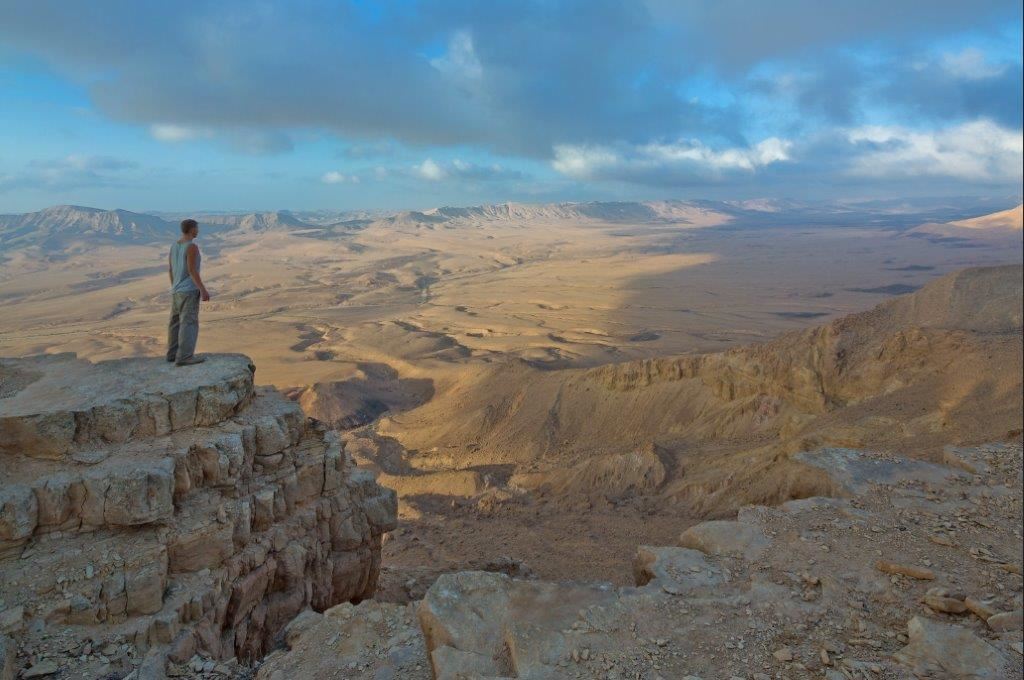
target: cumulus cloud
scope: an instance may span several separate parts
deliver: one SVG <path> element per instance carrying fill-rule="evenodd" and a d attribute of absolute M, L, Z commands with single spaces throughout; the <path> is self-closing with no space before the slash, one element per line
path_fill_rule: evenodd
<path fill-rule="evenodd" d="M 1009 130 L 987 120 L 977 120 L 932 131 L 917 131 L 894 126 L 870 126 L 853 129 L 847 133 L 847 139 L 853 146 L 854 159 L 848 170 L 849 174 L 874 178 L 942 176 L 977 182 L 1021 182 L 1024 159 L 1024 138 L 1020 130 Z"/>
<path fill-rule="evenodd" d="M 951 131 L 983 119 L 1005 132 L 1021 129 L 1022 77 L 1018 38 L 1005 34 L 1021 24 L 1021 4 L 1010 0 L 905 0 L 894 13 L 888 0 L 835 4 L 824 12 L 815 0 L 680 2 L 673 0 L 535 0 L 486 2 L 444 1 L 360 3 L 206 0 L 184 3 L 125 3 L 118 0 L 94 0 L 87 11 L 69 12 L 66 1 L 5 2 L 0 37 L 5 50 L 32 55 L 87 89 L 94 109 L 111 119 L 145 127 L 152 137 L 168 144 L 200 140 L 242 153 L 269 154 L 290 152 L 295 139 L 335 135 L 347 145 L 340 155 L 347 159 L 381 157 L 382 176 L 436 182 L 517 180 L 523 174 L 496 164 L 412 159 L 451 157 L 454 148 L 472 158 L 516 158 L 505 164 L 545 163 L 570 180 L 613 180 L 661 186 L 834 173 L 820 181 L 867 178 L 866 157 L 886 163 L 900 149 L 925 178 L 938 167 L 973 182 L 1000 176 L 1006 149 L 994 142 L 969 158 L 952 151 Z M 854 140 L 848 132 L 882 119 L 895 132 L 887 141 Z M 727 96 L 715 98 L 699 85 L 702 77 Z M 853 155 L 840 162 L 827 154 L 836 150 Z M 95 35 L 117 35 L 118 40 L 96 40 Z M 944 54 L 937 46 L 958 45 Z"/>
<path fill-rule="evenodd" d="M 977 80 L 993 78 L 1000 75 L 1007 69 L 1007 65 L 994 63 L 988 60 L 983 52 L 976 48 L 966 48 L 959 52 L 944 53 L 941 58 L 942 68 L 953 77 L 970 80 Z"/>
<path fill-rule="evenodd" d="M 454 79 L 465 81 L 479 80 L 483 73 L 483 68 L 474 48 L 472 35 L 466 31 L 456 31 L 450 40 L 446 54 L 431 60 L 431 65 L 443 74 Z"/>
<path fill-rule="evenodd" d="M 212 128 L 162 123 L 149 126 L 150 135 L 156 140 L 172 144 L 207 139 L 214 139 L 220 144 L 239 153 L 254 155 L 271 155 L 290 152 L 294 147 L 291 137 L 282 131 L 253 128 L 229 128 L 217 131 Z"/>
<path fill-rule="evenodd" d="M 615 167 L 621 164 L 622 160 L 621 155 L 606 147 L 592 146 L 556 145 L 554 149 L 554 158 L 551 166 L 560 173 L 579 179 L 591 179 L 596 172 Z"/>
<path fill-rule="evenodd" d="M 446 163 L 438 163 L 428 157 L 421 163 L 413 167 L 413 175 L 421 179 L 434 182 L 451 179 L 473 181 L 513 180 L 525 178 L 523 173 L 517 170 L 508 169 L 498 164 L 483 165 L 459 159 L 454 159 Z"/>
<path fill-rule="evenodd" d="M 321 182 L 325 184 L 357 184 L 361 182 L 359 176 L 352 174 L 346 174 L 339 171 L 328 171 L 321 176 Z"/>
<path fill-rule="evenodd" d="M 437 163 L 428 157 L 420 164 L 414 167 L 414 171 L 420 178 L 431 181 L 439 181 L 445 179 L 447 175 L 446 171 Z"/>
<path fill-rule="evenodd" d="M 765 139 L 753 146 L 719 149 L 710 148 L 698 140 L 688 140 L 617 147 L 557 145 L 554 150 L 553 169 L 574 179 L 612 179 L 655 184 L 666 183 L 670 184 L 715 181 L 731 173 L 739 172 L 750 173 L 770 164 L 790 160 L 791 142 L 773 137 Z"/>
<path fill-rule="evenodd" d="M 458 178 L 473 180 L 509 180 L 522 179 L 526 176 L 520 171 L 506 168 L 499 164 L 478 164 L 458 159 L 454 159 L 448 172 Z"/>
<path fill-rule="evenodd" d="M 679 97 L 679 83 L 708 69 L 725 74 L 727 86 L 743 88 L 742 71 L 764 60 L 805 57 L 815 49 L 814 61 L 858 40 L 910 43 L 944 32 L 1020 19 L 1020 4 L 1003 0 L 905 0 L 896 13 L 882 0 L 843 4 L 823 12 L 813 0 L 781 0 L 753 5 L 742 0 L 707 3 L 661 0 L 538 0 L 482 3 L 425 1 L 411 10 L 406 3 L 378 3 L 371 13 L 358 4 L 308 0 L 295 3 L 216 0 L 157 4 L 94 0 L 90 10 L 68 14 L 66 3 L 53 0 L 6 4 L 0 37 L 8 46 L 38 55 L 83 82 L 99 109 L 114 118 L 154 126 L 153 135 L 172 141 L 189 137 L 195 130 L 315 128 L 365 140 L 394 139 L 409 145 L 479 145 L 495 152 L 546 158 L 554 144 L 641 143 L 680 135 L 723 138 L 739 144 L 743 138 L 740 111 L 702 104 L 699 97 Z M 242 138 L 233 147 L 262 153 L 289 150 L 290 144 L 279 131 L 263 139 Z M 959 73 L 978 72 L 977 56 L 968 52 L 951 58 L 947 67 Z M 818 101 L 824 103 L 844 93 L 841 82 Z M 118 40 L 96 41 L 95 35 L 118 35 Z"/>
<path fill-rule="evenodd" d="M 159 141 L 174 143 L 179 142 L 189 141 L 212 136 L 209 130 L 194 127 L 172 124 L 154 124 L 150 126 L 150 133 L 153 138 Z"/>

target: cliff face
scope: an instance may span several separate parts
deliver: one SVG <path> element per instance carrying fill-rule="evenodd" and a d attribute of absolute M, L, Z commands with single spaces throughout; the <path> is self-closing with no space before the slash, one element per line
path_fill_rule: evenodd
<path fill-rule="evenodd" d="M 240 355 L 217 355 L 197 367 L 177 368 L 158 359 L 130 359 L 92 364 L 67 354 L 0 361 L 0 632 L 21 642 L 18 663 L 25 667 L 51 659 L 64 677 L 100 677 L 99 672 L 132 671 L 149 651 L 151 658 L 187 661 L 198 651 L 214 658 L 249 660 L 266 653 L 288 621 L 305 608 L 321 609 L 372 595 L 378 574 L 382 534 L 396 526 L 396 497 L 368 473 L 355 468 L 337 435 L 304 416 L 298 406 L 275 391 L 254 387 L 250 359 Z M 53 636 L 61 636 L 60 650 L 77 650 L 82 641 L 111 652 L 102 656 L 54 652 Z"/>
<path fill-rule="evenodd" d="M 967 269 L 936 279 L 918 291 L 814 328 L 785 334 L 769 342 L 720 352 L 624 362 L 586 369 L 542 370 L 520 363 L 477 369 L 451 388 L 441 389 L 428 403 L 378 424 L 378 432 L 394 437 L 407 449 L 430 453 L 417 463 L 435 470 L 499 464 L 514 465 L 516 487 L 548 489 L 555 498 L 571 493 L 612 496 L 630 493 L 637 485 L 687 505 L 697 516 L 727 516 L 746 504 L 773 504 L 830 491 L 827 481 L 790 462 L 791 454 L 826 446 L 887 450 L 937 461 L 945 445 L 999 441 L 1021 429 L 1021 338 L 1022 268 L 1018 265 Z"/>

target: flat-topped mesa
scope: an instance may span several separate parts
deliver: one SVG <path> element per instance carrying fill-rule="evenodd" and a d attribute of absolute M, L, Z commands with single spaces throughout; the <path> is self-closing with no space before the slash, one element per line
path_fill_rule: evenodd
<path fill-rule="evenodd" d="M 337 434 L 306 418 L 299 407 L 271 388 L 253 388 L 253 363 L 242 355 L 213 355 L 202 365 L 178 368 L 157 358 L 90 363 L 68 355 L 0 360 L 0 632 L 20 640 L 24 667 L 59 635 L 69 650 L 86 640 L 120 650 L 103 670 L 89 654 L 59 654 L 60 677 L 98 677 L 139 667 L 144 651 L 185 662 L 198 652 L 214 658 L 256 659 L 272 645 L 286 623 L 306 607 L 320 610 L 373 595 L 379 569 L 382 534 L 395 527 L 397 502 L 394 492 L 380 487 L 370 473 L 356 468 Z"/>

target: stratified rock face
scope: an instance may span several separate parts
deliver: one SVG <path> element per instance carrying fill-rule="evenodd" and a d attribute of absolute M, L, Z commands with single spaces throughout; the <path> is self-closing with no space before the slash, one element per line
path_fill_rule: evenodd
<path fill-rule="evenodd" d="M 192 372 L 179 371 L 172 363 L 140 358 L 124 359 L 93 364 L 76 358 L 74 354 L 58 354 L 19 359 L 0 359 L 0 425 L 0 453 L 61 460 L 69 452 L 146 437 L 164 435 L 183 428 L 214 425 L 235 413 L 246 404 L 253 394 L 252 374 L 254 369 L 249 359 L 240 355 L 212 357 L 203 367 Z"/>
<path fill-rule="evenodd" d="M 241 355 L 211 355 L 205 364 L 180 368 L 159 359 L 128 359 L 94 364 L 66 355 L 0 361 L 0 631 L 22 643 L 21 666 L 52 657 L 65 677 L 97 677 L 138 666 L 147 648 L 170 654 L 171 660 L 188 661 L 197 651 L 214 658 L 255 659 L 268 650 L 294 615 L 309 607 L 319 610 L 372 595 L 377 579 L 382 534 L 396 526 L 395 493 L 379 486 L 371 474 L 355 468 L 337 435 L 305 417 L 298 406 L 272 389 L 254 388 L 251 360 Z M 97 650 L 106 640 L 109 654 L 77 654 L 78 644 L 87 638 Z"/>

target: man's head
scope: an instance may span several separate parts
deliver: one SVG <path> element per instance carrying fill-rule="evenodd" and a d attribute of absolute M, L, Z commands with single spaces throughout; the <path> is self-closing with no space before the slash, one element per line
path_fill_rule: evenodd
<path fill-rule="evenodd" d="M 182 234 L 186 237 L 191 238 L 195 238 L 198 234 L 198 224 L 196 220 L 190 218 L 181 221 L 180 226 Z"/>

